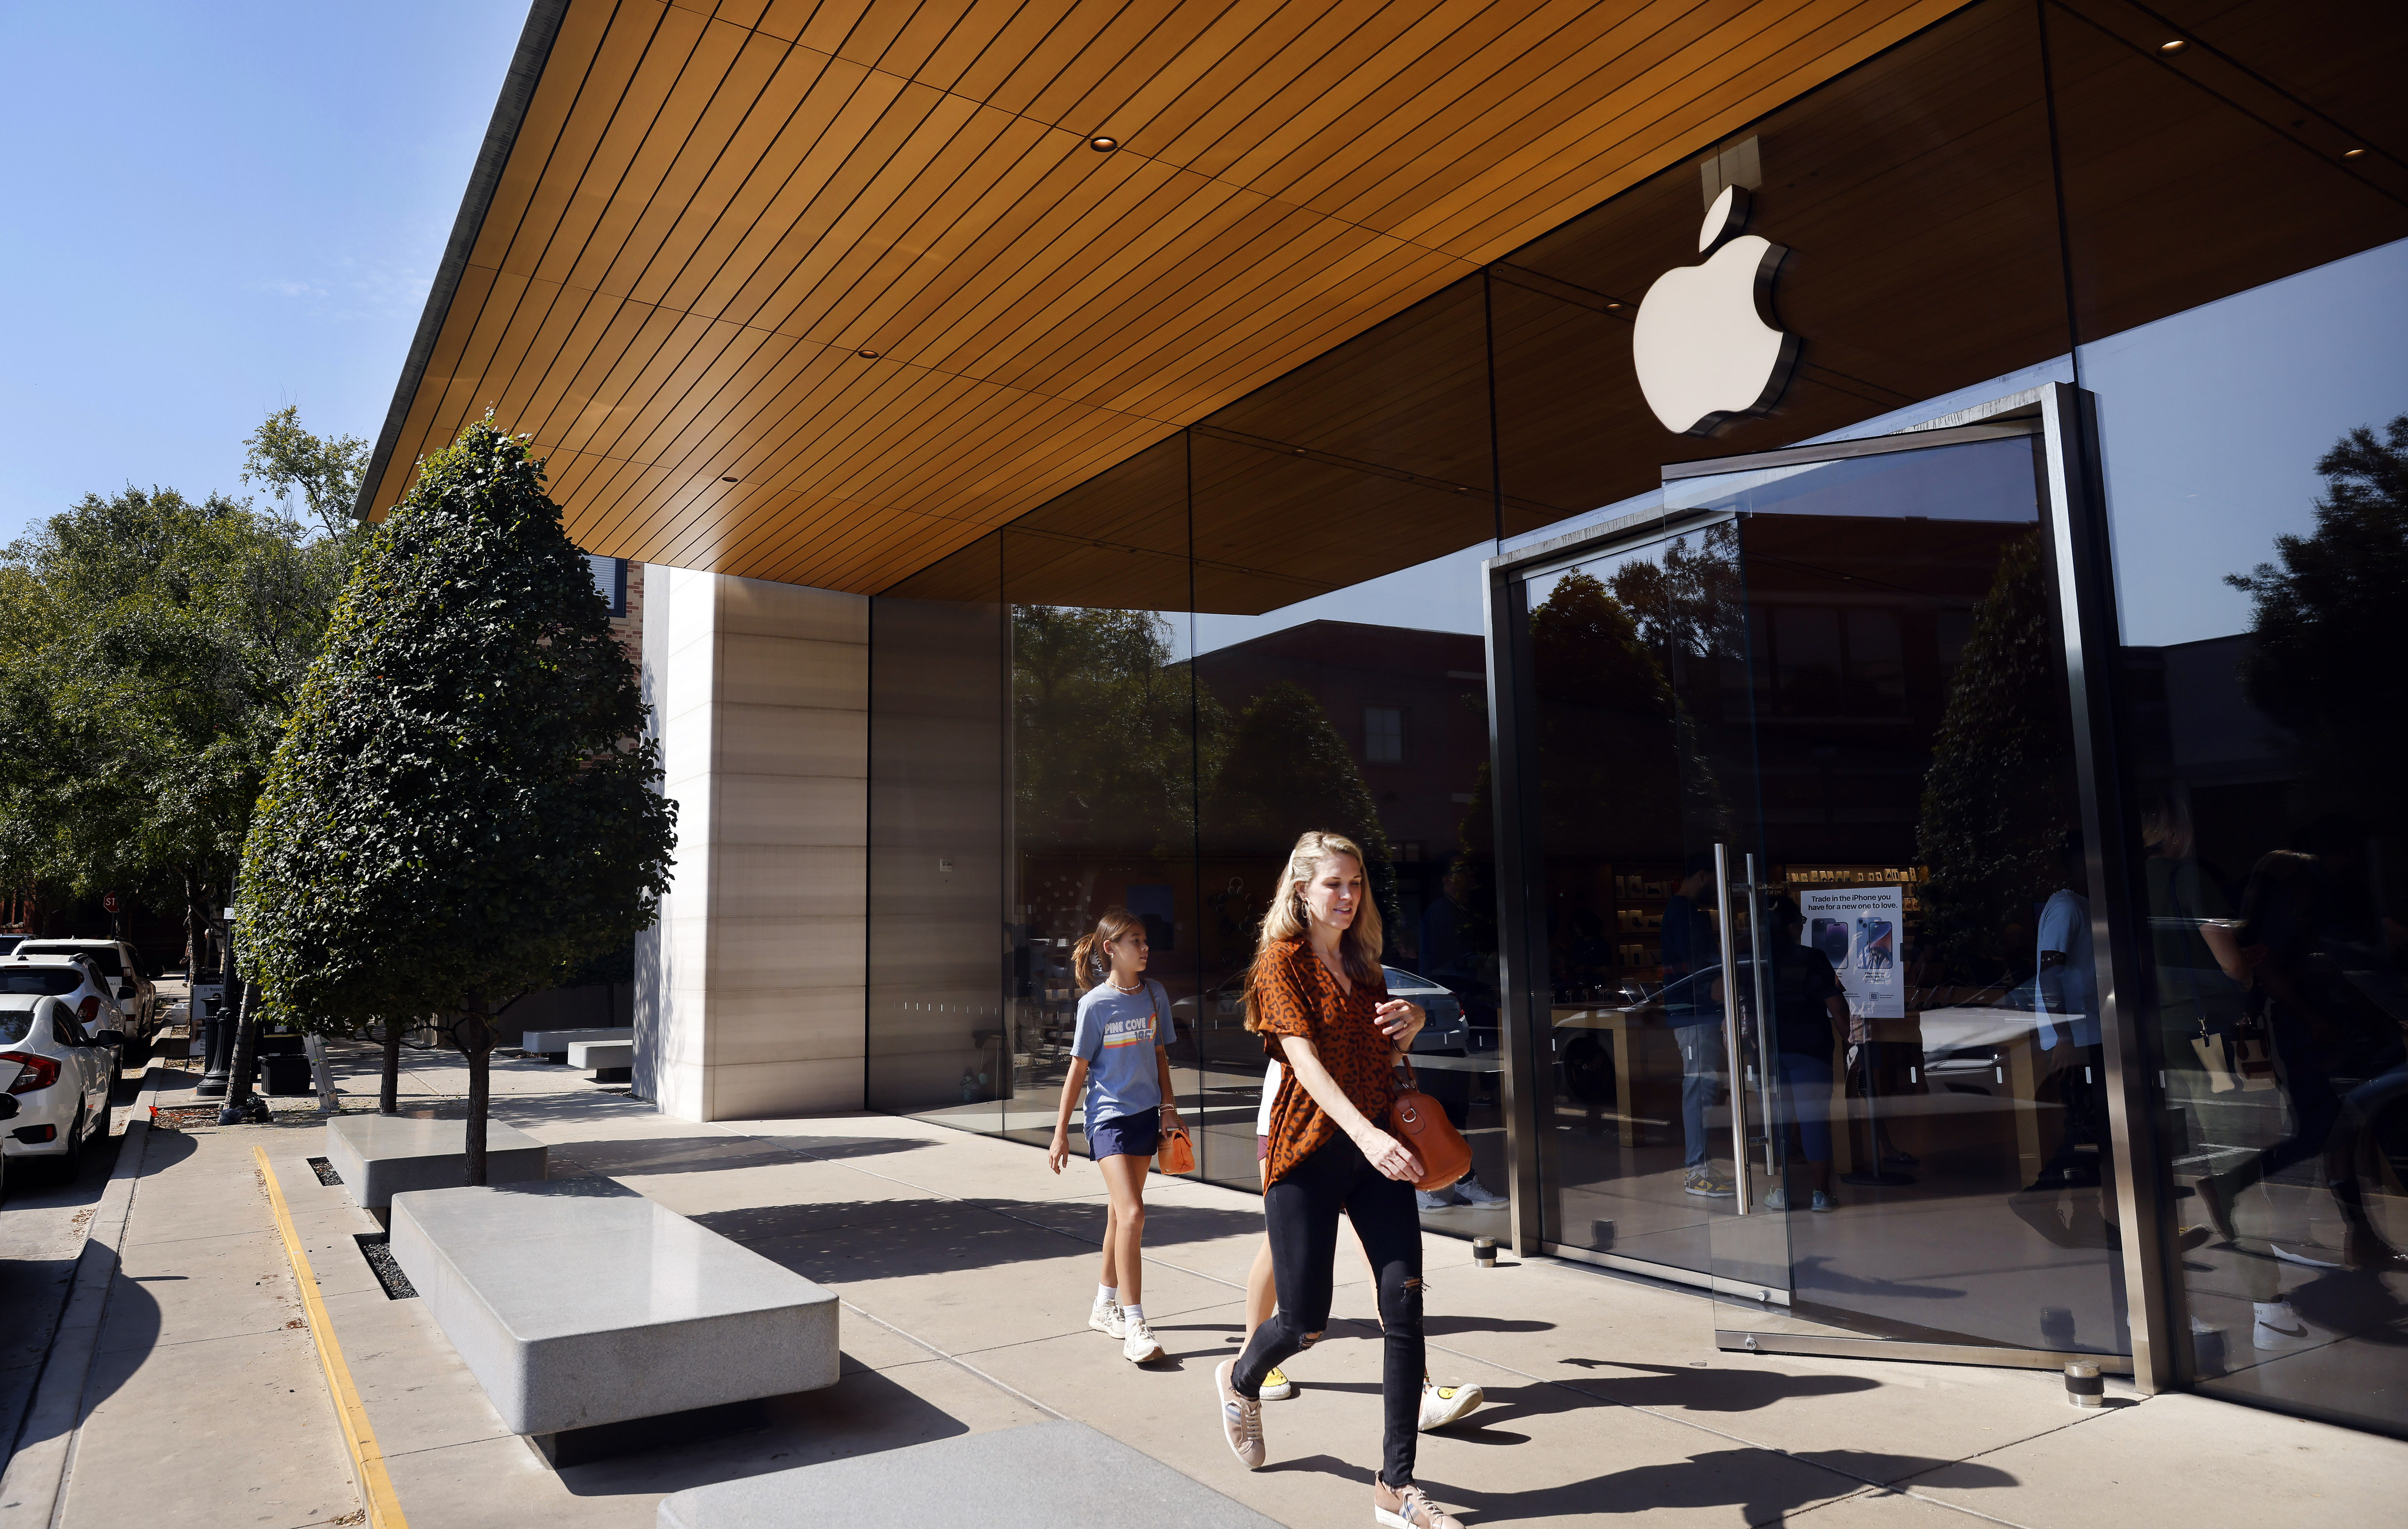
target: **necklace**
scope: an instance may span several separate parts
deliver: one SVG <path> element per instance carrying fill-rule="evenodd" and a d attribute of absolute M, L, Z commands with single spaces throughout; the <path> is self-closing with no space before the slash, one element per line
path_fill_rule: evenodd
<path fill-rule="evenodd" d="M 1120 984 L 1115 977 L 1108 979 L 1109 985 L 1116 992 L 1126 994 L 1140 991 L 1144 984 L 1141 977 L 1136 984 L 1125 987 Z"/>

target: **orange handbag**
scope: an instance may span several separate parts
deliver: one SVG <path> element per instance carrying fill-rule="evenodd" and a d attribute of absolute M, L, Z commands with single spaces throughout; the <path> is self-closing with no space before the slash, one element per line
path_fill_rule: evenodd
<path fill-rule="evenodd" d="M 1425 1172 L 1414 1187 L 1423 1192 L 1434 1192 L 1453 1185 L 1471 1170 L 1472 1155 L 1469 1144 L 1451 1123 L 1440 1104 L 1419 1090 L 1409 1064 L 1400 1064 L 1405 1084 L 1391 1106 L 1388 1118 L 1391 1133 L 1421 1161 Z"/>
<path fill-rule="evenodd" d="M 1156 1165 L 1160 1171 L 1168 1175 L 1182 1175 L 1194 1172 L 1197 1165 L 1195 1150 L 1187 1131 L 1182 1125 L 1163 1128 L 1160 1135 Z"/>

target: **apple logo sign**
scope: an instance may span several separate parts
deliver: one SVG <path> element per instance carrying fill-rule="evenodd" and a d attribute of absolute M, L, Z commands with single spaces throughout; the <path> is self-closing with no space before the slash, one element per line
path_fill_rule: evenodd
<path fill-rule="evenodd" d="M 1764 412 L 1779 400 L 1800 349 L 1797 337 L 1781 331 L 1772 320 L 1771 290 L 1787 250 L 1758 236 L 1740 236 L 1750 211 L 1746 191 L 1733 184 L 1723 189 L 1705 216 L 1698 249 L 1711 257 L 1698 264 L 1672 268 L 1655 280 L 1642 301 L 1632 330 L 1634 360 L 1642 393 L 1664 426 L 1678 434 L 1707 436 L 1730 418 Z"/>

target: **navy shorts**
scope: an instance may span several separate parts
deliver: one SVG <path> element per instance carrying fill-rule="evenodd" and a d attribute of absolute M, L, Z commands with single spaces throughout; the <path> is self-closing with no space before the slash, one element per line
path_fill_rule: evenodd
<path fill-rule="evenodd" d="M 1092 1158 L 1098 1160 L 1112 1156 L 1133 1156 L 1151 1158 L 1157 1152 L 1160 1136 L 1160 1119 L 1158 1110 L 1149 1110 L 1142 1113 L 1087 1122 L 1086 1132 Z"/>

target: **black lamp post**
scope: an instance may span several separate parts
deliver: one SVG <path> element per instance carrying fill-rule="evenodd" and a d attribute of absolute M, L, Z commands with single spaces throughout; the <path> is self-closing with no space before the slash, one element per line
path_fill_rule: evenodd
<path fill-rule="evenodd" d="M 231 1070 L 231 1056 L 237 988 L 232 908 L 225 909 L 224 956 L 221 973 L 221 997 L 210 1007 L 203 1024 L 205 1068 L 194 1093 L 201 1097 L 222 1097 L 227 1093 Z"/>

